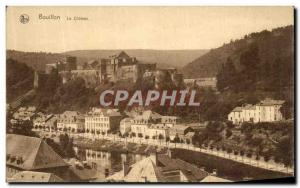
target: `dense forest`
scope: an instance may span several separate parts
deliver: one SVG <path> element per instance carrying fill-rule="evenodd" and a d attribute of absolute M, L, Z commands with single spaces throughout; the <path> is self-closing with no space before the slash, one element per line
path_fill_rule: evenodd
<path fill-rule="evenodd" d="M 288 27 L 273 29 L 272 32 L 268 31 L 246 35 L 243 39 L 232 42 L 212 51 L 198 59 L 197 63 L 191 63 L 198 66 L 194 68 L 195 74 L 197 70 L 199 78 L 202 71 L 201 67 L 209 67 L 205 70 L 211 77 L 213 71 L 213 76 L 217 76 L 217 84 L 218 94 L 207 91 L 204 94 L 204 99 L 201 104 L 200 112 L 204 120 L 226 120 L 228 114 L 234 107 L 243 105 L 244 103 L 254 104 L 268 97 L 275 99 L 285 100 L 286 101 L 281 110 L 285 118 L 293 118 L 294 108 L 294 58 L 293 35 L 293 25 Z M 210 65 L 204 66 L 208 61 Z M 213 66 L 217 69 L 211 69 Z"/>
<path fill-rule="evenodd" d="M 7 60 L 6 69 L 6 90 L 7 101 L 9 102 L 19 96 L 22 95 L 33 88 L 33 83 L 34 73 L 33 69 L 29 67 L 26 64 L 10 59 Z"/>
<path fill-rule="evenodd" d="M 237 69 L 243 68 L 239 62 L 242 54 L 248 51 L 249 47 L 255 44 L 259 49 L 258 53 L 259 55 L 259 60 L 261 64 L 268 62 L 271 66 L 279 59 L 283 65 L 284 68 L 287 64 L 289 66 L 294 64 L 294 26 L 287 26 L 274 29 L 270 31 L 266 30 L 259 32 L 249 34 L 245 35 L 243 39 L 232 40 L 228 43 L 226 43 L 222 46 L 211 50 L 207 53 L 191 62 L 182 69 L 185 76 L 190 78 L 205 77 L 209 77 L 216 76 L 218 72 L 222 67 L 222 66 L 229 58 L 233 63 Z"/>

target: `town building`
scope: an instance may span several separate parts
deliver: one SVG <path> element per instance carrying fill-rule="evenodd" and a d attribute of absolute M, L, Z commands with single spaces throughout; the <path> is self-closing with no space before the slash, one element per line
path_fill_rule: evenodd
<path fill-rule="evenodd" d="M 34 106 L 31 106 L 27 107 L 20 107 L 17 111 L 13 113 L 13 119 L 23 121 L 29 120 L 33 120 L 34 117 L 36 113 L 36 108 Z"/>
<path fill-rule="evenodd" d="M 57 125 L 58 117 L 59 116 L 51 114 L 47 116 L 45 122 L 45 127 L 49 129 L 51 133 L 52 130 L 56 130 L 57 129 Z"/>
<path fill-rule="evenodd" d="M 119 109 L 110 109 L 96 108 L 92 108 L 85 116 L 85 132 L 90 135 L 95 135 L 104 134 L 106 135 L 111 132 L 118 132 L 120 129 L 120 122 L 122 118 L 122 116 L 118 110 Z"/>
<path fill-rule="evenodd" d="M 62 114 L 60 114 L 58 115 L 57 124 L 57 129 L 60 131 L 79 132 L 82 132 L 80 131 L 84 130 L 84 116 L 79 113 L 80 112 L 74 111 L 66 111 Z"/>
<path fill-rule="evenodd" d="M 47 114 L 38 113 L 38 114 L 33 120 L 33 127 L 37 129 L 38 128 L 46 128 L 50 131 L 52 131 L 52 130 L 57 128 L 57 116 L 53 114 L 45 115 Z"/>
<path fill-rule="evenodd" d="M 177 124 L 170 128 L 169 133 L 170 140 L 176 142 L 190 142 L 191 144 L 192 138 L 194 135 L 194 130 L 190 127 L 184 124 Z M 190 141 L 187 141 L 188 140 Z"/>
<path fill-rule="evenodd" d="M 69 165 L 45 142 L 40 138 L 26 136 L 13 134 L 7 134 L 6 138 L 6 142 L 9 147 L 6 148 L 6 174 L 7 178 L 11 178 L 16 174 L 23 171 L 32 171 L 41 172 L 52 173 L 61 178 L 67 180 L 69 176 L 68 171 Z"/>
<path fill-rule="evenodd" d="M 161 115 L 155 112 L 149 111 L 151 110 L 148 110 L 144 111 L 140 114 L 135 116 L 131 122 L 131 133 L 136 136 L 139 137 L 143 138 L 147 137 L 155 139 L 159 137 L 157 136 L 160 134 L 166 135 L 166 128 L 167 128 L 164 124 L 160 124 L 161 122 Z M 155 126 L 159 124 L 161 125 L 157 126 Z"/>
<path fill-rule="evenodd" d="M 130 130 L 131 134 L 137 137 L 143 138 L 158 139 L 165 139 L 170 136 L 169 135 L 169 129 L 174 126 L 177 122 L 178 121 L 178 117 L 174 116 L 163 116 L 157 113 L 150 110 L 146 110 L 146 111 L 141 112 L 130 119 L 127 120 L 127 124 L 131 124 L 130 126 Z M 123 132 L 122 130 L 121 133 Z"/>
<path fill-rule="evenodd" d="M 60 182 L 64 182 L 64 180 L 57 176 L 53 173 L 40 172 L 32 171 L 23 171 L 15 174 L 10 178 L 7 179 L 8 182 L 13 183 L 33 183 L 31 182 L 38 183 L 51 183 Z"/>
<path fill-rule="evenodd" d="M 120 131 L 121 135 L 125 135 L 125 134 L 130 132 L 131 130 L 131 123 L 133 119 L 131 118 L 125 118 L 121 120 L 120 123 Z"/>
<path fill-rule="evenodd" d="M 228 115 L 228 120 L 233 122 L 235 124 L 240 124 L 244 122 L 251 122 L 255 123 L 262 122 L 273 122 L 280 121 L 284 119 L 280 109 L 284 102 L 283 100 L 274 100 L 269 98 L 265 98 L 267 99 L 261 101 L 258 103 L 254 105 L 247 104 L 241 107 L 237 107 L 232 110 Z"/>
<path fill-rule="evenodd" d="M 207 88 L 216 89 L 217 87 L 216 88 L 217 81 L 216 77 L 205 77 L 201 78 L 189 79 L 184 79 L 184 83 L 189 87 L 193 87 L 197 86 L 201 88 Z"/>
<path fill-rule="evenodd" d="M 112 182 L 199 182 L 206 177 L 210 175 L 209 173 L 200 169 L 194 165 L 177 158 L 172 158 L 171 151 L 168 151 L 168 154 L 152 154 L 148 157 L 132 165 L 130 165 L 126 162 L 123 163 L 123 170 L 112 175 L 106 178 L 107 181 Z"/>
<path fill-rule="evenodd" d="M 96 178 L 97 180 L 97 175 L 95 165 L 94 167 L 92 163 L 88 163 L 87 161 L 81 161 L 74 158 L 72 158 L 68 160 L 68 164 L 70 164 L 70 168 L 69 166 L 70 172 L 70 182 L 87 182 L 94 181 Z"/>

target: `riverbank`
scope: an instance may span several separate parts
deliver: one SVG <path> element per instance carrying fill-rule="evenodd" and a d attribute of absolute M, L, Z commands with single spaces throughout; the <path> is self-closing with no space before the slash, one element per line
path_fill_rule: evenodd
<path fill-rule="evenodd" d="M 95 150 L 102 151 L 112 152 L 129 153 L 147 155 L 152 152 L 156 151 L 160 153 L 164 153 L 168 150 L 167 149 L 166 147 L 160 147 L 151 145 L 143 144 L 132 143 L 128 143 L 121 141 L 113 141 L 102 139 L 98 139 L 94 140 L 80 137 L 81 138 L 75 138 L 74 141 L 74 146 L 82 148 Z"/>
<path fill-rule="evenodd" d="M 95 136 L 83 134 L 69 134 L 75 141 L 75 145 L 80 146 L 83 148 L 92 149 L 101 151 L 114 151 L 126 153 L 128 152 L 133 153 L 146 155 L 152 152 L 158 151 L 159 152 L 165 153 L 167 148 L 176 149 L 182 149 L 193 152 L 205 154 L 209 155 L 211 157 L 213 156 L 235 162 L 245 165 L 260 168 L 269 171 L 281 172 L 290 175 L 294 175 L 294 169 L 289 167 L 284 166 L 283 164 L 277 163 L 273 161 L 266 161 L 262 158 L 255 158 L 255 156 L 246 156 L 235 155 L 226 151 L 215 149 L 217 148 L 202 148 L 196 147 L 190 144 L 165 142 L 157 140 L 150 139 L 132 138 L 121 138 L 115 135 L 103 136 Z"/>
<path fill-rule="evenodd" d="M 199 167 L 204 167 L 206 172 L 207 171 L 211 173 L 216 168 L 218 176 L 235 181 L 241 181 L 262 180 L 280 178 L 293 177 L 293 175 L 281 172 L 269 170 L 242 163 L 224 158 L 200 152 L 193 151 L 184 149 L 172 149 L 172 157 L 176 157 L 188 162 L 196 165 Z"/>
<path fill-rule="evenodd" d="M 178 148 L 172 148 L 172 156 L 183 160 L 196 165 L 198 167 L 203 168 L 210 173 L 217 169 L 218 176 L 235 181 L 241 181 L 258 180 L 279 178 L 292 177 L 292 175 L 287 173 L 279 172 L 274 171 L 253 166 L 254 165 L 246 164 L 218 156 L 213 155 L 201 152 Z M 94 140 L 85 138 L 76 138 L 74 141 L 74 145 L 82 149 L 89 149 L 97 151 L 113 152 L 124 153 L 129 153 L 136 154 L 147 155 L 151 152 L 155 152 L 155 148 L 158 146 L 150 146 L 145 144 L 133 143 L 126 143 L 123 141 L 98 139 Z M 166 152 L 167 148 L 165 147 L 160 147 L 160 152 L 162 153 Z"/>

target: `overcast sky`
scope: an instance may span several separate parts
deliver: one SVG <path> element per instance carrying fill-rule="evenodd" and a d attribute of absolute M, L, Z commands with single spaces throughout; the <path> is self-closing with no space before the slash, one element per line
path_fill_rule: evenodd
<path fill-rule="evenodd" d="M 37 7 L 7 7 L 7 49 L 12 49 L 24 51 L 62 52 L 72 50 L 97 49 L 208 49 L 218 47 L 224 43 L 228 42 L 232 39 L 238 39 L 249 33 L 293 24 L 293 7 L 59 7 L 49 7 L 45 8 Z M 39 19 L 39 14 L 60 16 L 60 20 L 43 20 Z M 76 16 L 87 17 L 89 20 L 81 21 L 66 21 L 67 16 L 71 17 Z M 20 14 L 27 14 L 29 17 L 29 22 L 23 25 L 19 20 Z"/>

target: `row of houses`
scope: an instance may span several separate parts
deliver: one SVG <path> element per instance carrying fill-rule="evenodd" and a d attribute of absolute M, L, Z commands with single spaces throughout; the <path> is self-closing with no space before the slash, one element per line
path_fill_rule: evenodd
<path fill-rule="evenodd" d="M 178 124 L 178 117 L 174 116 L 163 116 L 155 112 L 148 110 L 141 112 L 134 112 L 122 114 L 116 109 L 92 108 L 89 112 L 83 115 L 75 111 L 67 111 L 60 115 L 58 115 L 57 125 L 57 129 L 61 131 L 67 130 L 74 132 L 85 132 L 87 136 L 92 137 L 95 135 L 106 135 L 112 133 L 116 134 L 119 133 L 123 136 L 130 136 L 149 139 L 164 139 L 169 138 L 172 140 L 177 136 L 179 140 L 187 140 L 186 136 L 188 132 L 194 132 L 192 128 L 184 124 Z M 190 141 L 193 134 L 189 133 L 189 137 Z"/>
<path fill-rule="evenodd" d="M 58 131 L 74 133 L 84 133 L 85 136 L 92 138 L 96 135 L 120 134 L 120 136 L 126 136 L 143 138 L 148 139 L 168 139 L 173 140 L 177 136 L 179 140 L 186 141 L 187 137 L 191 140 L 193 133 L 191 133 L 194 129 L 184 124 L 178 122 L 178 117 L 174 116 L 164 116 L 150 110 L 135 112 L 126 112 L 121 114 L 118 109 L 91 108 L 89 112 L 83 114 L 76 111 L 66 111 L 61 114 L 46 114 L 41 112 L 33 111 L 29 113 L 26 109 L 31 109 L 31 107 L 21 107 L 14 115 L 11 121 L 12 123 L 27 120 L 32 121 L 34 129 L 41 128 L 51 131 Z"/>
<path fill-rule="evenodd" d="M 188 138 L 190 142 L 194 133 L 193 129 L 189 125 L 179 123 L 178 117 L 174 116 L 163 116 L 153 111 L 147 110 L 140 114 L 129 117 L 121 120 L 120 125 L 120 132 L 123 136 L 127 134 L 141 138 L 150 139 L 165 139 L 169 138 L 169 140 L 174 140 L 177 136 L 179 140 L 186 141 Z"/>
<path fill-rule="evenodd" d="M 280 121 L 284 119 L 282 114 L 280 110 L 285 101 L 281 100 L 274 100 L 269 98 L 265 98 L 267 99 L 261 101 L 258 103 L 254 105 L 248 104 L 242 105 L 244 106 L 234 108 L 229 114 L 228 116 L 228 120 L 233 122 L 233 124 L 240 124 L 244 122 L 251 122 L 255 123 L 262 122 L 273 122 Z"/>

